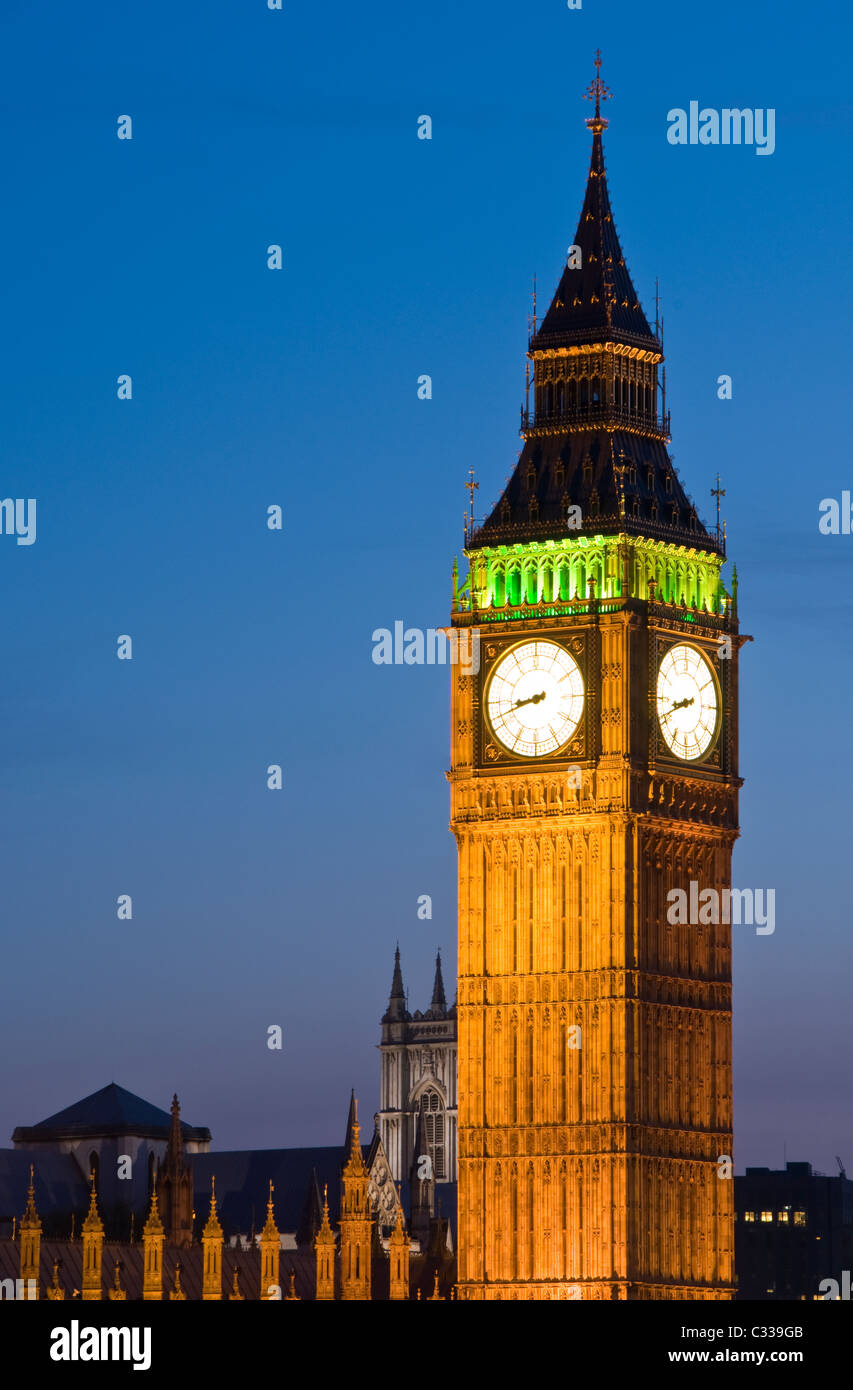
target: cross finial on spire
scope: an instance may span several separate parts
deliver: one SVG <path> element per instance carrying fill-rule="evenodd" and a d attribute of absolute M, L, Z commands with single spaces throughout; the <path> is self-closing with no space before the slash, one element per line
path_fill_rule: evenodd
<path fill-rule="evenodd" d="M 587 119 L 586 123 L 589 129 L 596 133 L 606 129 L 608 122 L 600 115 L 600 101 L 611 99 L 613 94 L 600 77 L 600 72 L 602 61 L 600 49 L 596 49 L 594 64 L 596 71 L 596 76 L 583 95 L 585 99 L 595 100 L 595 113 L 593 118 Z"/>

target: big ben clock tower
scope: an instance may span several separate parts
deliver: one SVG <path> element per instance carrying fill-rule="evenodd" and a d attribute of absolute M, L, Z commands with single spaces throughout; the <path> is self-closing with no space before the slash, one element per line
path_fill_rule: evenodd
<path fill-rule="evenodd" d="M 658 405 L 662 344 L 637 299 L 613 223 L 603 160 L 601 101 L 609 95 L 598 73 L 587 94 L 595 101 L 589 177 L 576 237 L 550 308 L 530 339 L 534 400 L 522 417 L 523 452 L 492 514 L 466 536 L 469 578 L 454 590 L 452 626 L 479 633 L 479 666 L 453 666 L 451 820 L 459 855 L 459 1297 L 468 1299 L 730 1299 L 733 1291 L 731 927 L 723 923 L 669 921 L 668 892 L 730 888 L 731 851 L 738 832 L 736 585 L 723 587 L 724 541 L 702 524 L 668 457 L 669 422 Z"/>

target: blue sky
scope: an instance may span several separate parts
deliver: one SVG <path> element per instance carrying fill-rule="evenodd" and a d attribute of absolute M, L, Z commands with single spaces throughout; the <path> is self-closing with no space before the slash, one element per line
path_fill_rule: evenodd
<path fill-rule="evenodd" d="M 4 1000 L 0 1139 L 113 1079 L 164 1106 L 177 1088 L 189 1122 L 210 1125 L 217 1147 L 336 1142 L 353 1085 L 368 1117 L 379 1101 L 376 1044 L 398 937 L 412 1008 L 428 1006 L 435 945 L 455 968 L 455 847 L 447 830 L 448 694 L 442 668 L 375 667 L 369 657 L 375 627 L 445 623 L 471 463 L 484 511 L 515 464 L 531 276 L 550 298 L 582 204 L 589 149 L 584 92 L 598 45 L 613 97 L 605 148 L 613 210 L 635 284 L 650 315 L 661 277 L 675 466 L 706 519 L 716 470 L 723 474 L 730 555 L 739 564 L 742 627 L 756 638 L 742 656 L 742 835 L 734 861 L 738 885 L 776 888 L 776 934 L 735 940 L 736 1166 L 801 1157 L 830 1170 L 835 1152 L 853 1162 L 848 1007 L 851 960 L 848 867 L 851 537 L 818 535 L 818 502 L 851 486 L 850 451 L 838 434 L 848 387 L 850 18 L 830 5 L 715 6 L 537 3 L 268 9 L 212 2 L 201 9 L 162 4 L 7 6 L 1 21 L 5 185 L 1 495 L 38 499 L 37 544 L 1 539 Z M 669 145 L 666 112 L 690 104 L 776 109 L 776 151 Z M 283 792 L 265 790 L 267 764 L 284 766 Z M 133 894 L 133 922 L 116 921 L 118 894 Z M 116 661 L 118 634 L 133 635 L 134 661 Z M 263 525 L 271 503 L 285 509 L 280 535 Z M 116 377 L 133 375 L 133 401 L 116 400 Z M 264 1045 L 271 1023 L 285 1029 L 281 1054 Z M 283 246 L 283 271 L 266 269 L 268 244 Z M 133 141 L 115 138 L 119 115 L 133 116 Z M 733 400 L 716 399 L 719 374 L 733 376 Z M 433 400 L 417 400 L 417 376 L 432 375 Z M 432 895 L 433 920 L 417 920 L 417 897 Z M 422 113 L 433 117 L 433 140 L 415 138 Z"/>

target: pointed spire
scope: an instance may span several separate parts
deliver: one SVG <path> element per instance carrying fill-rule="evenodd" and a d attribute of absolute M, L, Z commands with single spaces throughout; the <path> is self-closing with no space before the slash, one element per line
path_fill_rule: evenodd
<path fill-rule="evenodd" d="M 164 1168 L 171 1172 L 181 1170 L 185 1166 L 182 1128 L 180 1118 L 180 1106 L 176 1092 L 172 1100 L 170 1132 L 164 1160 Z"/>
<path fill-rule="evenodd" d="M 659 344 L 646 319 L 627 268 L 611 211 L 604 161 L 602 134 L 608 123 L 601 115 L 600 102 L 612 96 L 600 77 L 601 57 L 596 51 L 596 76 L 584 96 L 595 101 L 595 115 L 585 121 L 593 136 L 586 193 L 570 257 L 550 307 L 531 345 L 533 349 L 564 347 L 573 344 L 603 342 L 614 336 L 628 345 L 659 351 Z"/>
<path fill-rule="evenodd" d="M 274 1240 L 277 1242 L 279 1238 L 279 1233 L 275 1223 L 274 1214 L 273 1197 L 274 1185 L 271 1179 L 269 1182 L 269 1196 L 267 1206 L 267 1215 L 266 1222 L 261 1233 L 261 1239 Z"/>
<path fill-rule="evenodd" d="M 348 1117 L 343 1174 L 353 1176 L 365 1174 L 366 1168 L 360 1138 L 360 1128 L 357 1111 L 357 1100 L 352 1091 Z"/>
<path fill-rule="evenodd" d="M 360 1129 L 357 1116 L 357 1102 L 353 1089 L 351 1093 L 347 1124 L 345 1144 L 345 1157 L 349 1159 L 356 1144 L 359 1144 Z"/>
<path fill-rule="evenodd" d="M 211 1188 L 210 1207 L 208 1219 L 203 1231 L 203 1237 L 222 1237 L 222 1228 L 217 1215 L 217 1203 L 215 1195 L 215 1176 L 211 1176 Z"/>
<path fill-rule="evenodd" d="M 103 1223 L 98 1212 L 95 1173 L 94 1168 L 91 1173 L 91 1182 L 90 1203 L 88 1213 L 82 1227 L 83 1233 L 103 1232 Z"/>
<path fill-rule="evenodd" d="M 406 1001 L 400 962 L 399 942 L 396 948 L 392 983 L 388 1009 L 382 1019 L 382 1023 L 401 1022 L 407 1020 Z"/>
<path fill-rule="evenodd" d="M 31 1162 L 29 1166 L 29 1182 L 27 1192 L 27 1202 L 24 1215 L 21 1220 L 19 1230 L 37 1226 L 40 1230 L 41 1224 L 35 1204 L 34 1179 L 34 1166 Z"/>
<path fill-rule="evenodd" d="M 149 1213 L 143 1232 L 144 1236 L 160 1235 L 164 1233 L 164 1229 L 159 1210 L 156 1179 L 152 1188 L 152 1195 Z"/>
<path fill-rule="evenodd" d="M 447 1005 L 442 974 L 440 948 L 438 949 L 436 957 L 435 973 L 433 990 L 429 1016 L 445 1016 L 447 1011 Z"/>
<path fill-rule="evenodd" d="M 328 1198 L 328 1185 L 324 1183 L 323 1197 L 322 1220 L 318 1235 L 325 1241 L 330 1238 L 334 1244 L 334 1234 L 331 1229 L 329 1213 Z"/>

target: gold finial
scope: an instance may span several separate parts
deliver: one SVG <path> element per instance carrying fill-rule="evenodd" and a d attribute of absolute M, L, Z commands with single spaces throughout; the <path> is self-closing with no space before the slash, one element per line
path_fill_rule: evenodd
<path fill-rule="evenodd" d="M 600 49 L 596 49 L 594 64 L 597 74 L 583 95 L 584 99 L 595 100 L 595 116 L 586 120 L 586 126 L 596 134 L 607 128 L 608 122 L 600 114 L 600 101 L 612 99 L 612 93 L 600 77 L 600 71 L 602 64 Z"/>

